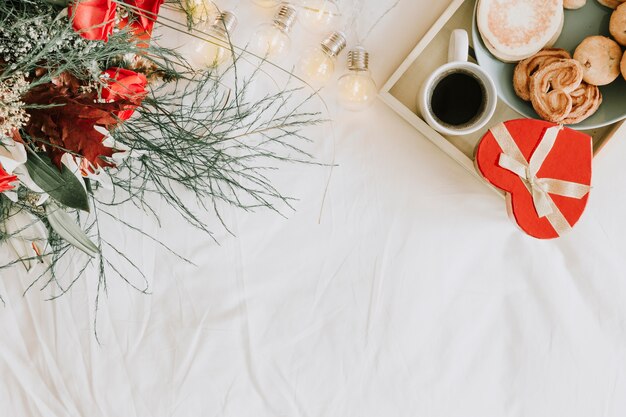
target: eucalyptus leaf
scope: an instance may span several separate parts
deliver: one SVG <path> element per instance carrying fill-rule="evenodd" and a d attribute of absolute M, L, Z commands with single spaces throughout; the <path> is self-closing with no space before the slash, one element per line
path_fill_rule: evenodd
<path fill-rule="evenodd" d="M 46 207 L 46 217 L 52 229 L 62 238 L 69 243 L 82 251 L 91 257 L 94 257 L 99 252 L 98 248 L 72 218 L 69 214 L 54 204 L 48 204 Z"/>
<path fill-rule="evenodd" d="M 55 200 L 68 207 L 78 209 L 89 212 L 89 205 L 87 193 L 80 181 L 64 164 L 60 170 L 55 166 L 47 155 L 40 153 L 31 153 L 25 165 L 32 180 Z"/>

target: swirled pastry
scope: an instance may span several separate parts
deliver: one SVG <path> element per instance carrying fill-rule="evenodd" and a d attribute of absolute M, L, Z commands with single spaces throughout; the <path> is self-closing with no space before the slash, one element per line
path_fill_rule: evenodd
<path fill-rule="evenodd" d="M 597 110 L 602 102 L 602 94 L 597 86 L 582 82 L 579 87 L 570 94 L 572 101 L 572 108 L 569 114 L 562 122 L 564 124 L 574 124 L 579 123 L 594 114 Z"/>
<path fill-rule="evenodd" d="M 556 123 L 562 123 L 569 115 L 573 107 L 573 100 L 570 94 L 580 86 L 583 76 L 583 69 L 580 63 L 572 59 L 564 59 L 552 63 L 541 68 L 532 76 L 530 88 L 531 103 L 536 112 L 542 119 Z"/>
<path fill-rule="evenodd" d="M 548 48 L 540 51 L 531 57 L 519 62 L 515 69 L 513 81 L 515 93 L 521 98 L 526 101 L 530 101 L 530 83 L 532 75 L 538 70 L 543 67 L 561 59 L 570 59 L 571 55 L 566 50 L 555 48 Z"/>

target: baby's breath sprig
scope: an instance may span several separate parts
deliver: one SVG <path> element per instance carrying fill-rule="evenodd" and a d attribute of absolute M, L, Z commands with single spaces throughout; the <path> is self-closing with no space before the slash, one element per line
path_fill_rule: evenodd
<path fill-rule="evenodd" d="M 21 100 L 22 95 L 28 90 L 29 84 L 26 80 L 24 74 L 19 72 L 14 74 L 10 77 L 0 81 L 0 137 L 11 136 L 14 131 L 18 130 L 28 121 L 29 117 L 24 108 L 25 104 Z"/>

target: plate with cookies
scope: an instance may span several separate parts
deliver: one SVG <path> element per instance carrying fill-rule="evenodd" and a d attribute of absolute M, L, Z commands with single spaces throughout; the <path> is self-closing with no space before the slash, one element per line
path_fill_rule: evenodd
<path fill-rule="evenodd" d="M 473 43 L 477 61 L 495 81 L 500 98 L 512 108 L 523 115 L 586 130 L 602 127 L 626 118 L 626 0 L 478 0 L 474 11 L 473 30 Z"/>

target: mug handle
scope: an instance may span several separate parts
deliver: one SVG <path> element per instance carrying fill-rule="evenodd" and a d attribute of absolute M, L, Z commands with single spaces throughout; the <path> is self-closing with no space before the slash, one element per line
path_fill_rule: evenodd
<path fill-rule="evenodd" d="M 467 62 L 468 60 L 469 42 L 468 35 L 466 31 L 462 29 L 455 29 L 452 33 L 450 39 L 448 51 L 448 62 Z"/>

